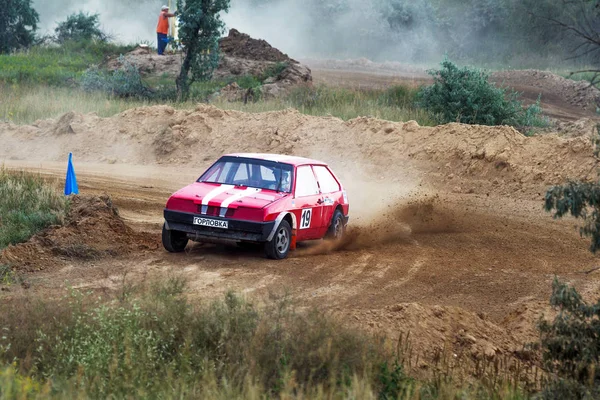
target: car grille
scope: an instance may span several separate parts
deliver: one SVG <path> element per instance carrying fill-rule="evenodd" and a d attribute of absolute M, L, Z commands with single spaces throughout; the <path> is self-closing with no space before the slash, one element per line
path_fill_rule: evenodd
<path fill-rule="evenodd" d="M 203 214 L 203 215 L 216 217 L 220 217 L 220 213 L 221 209 L 220 207 L 208 206 L 206 214 Z M 225 215 L 226 218 L 230 218 L 233 217 L 234 213 L 234 209 L 230 209 L 228 208 Z M 202 207 L 200 204 L 198 207 L 198 213 L 202 214 Z"/>

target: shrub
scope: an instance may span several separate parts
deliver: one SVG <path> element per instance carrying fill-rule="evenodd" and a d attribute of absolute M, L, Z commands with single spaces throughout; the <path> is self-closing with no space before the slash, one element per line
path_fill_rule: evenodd
<path fill-rule="evenodd" d="M 441 63 L 442 69 L 427 71 L 434 78 L 434 84 L 422 89 L 419 94 L 419 104 L 433 114 L 440 123 L 458 122 L 470 124 L 493 125 L 508 125 L 520 127 L 529 126 L 547 126 L 547 121 L 542 118 L 539 102 L 529 107 L 524 107 L 518 99 L 518 93 L 512 90 L 497 87 L 488 81 L 489 74 L 483 71 L 467 67 L 460 68 L 447 59 Z"/>
<path fill-rule="evenodd" d="M 600 392 L 600 300 L 595 304 L 587 304 L 575 289 L 555 279 L 551 299 L 551 305 L 558 309 L 559 313 L 551 323 L 544 321 L 540 322 L 541 342 L 544 365 L 554 375 L 547 384 L 542 394 L 545 399 L 586 399 L 599 398 Z"/>
<path fill-rule="evenodd" d="M 81 85 L 84 90 L 89 91 L 101 91 L 116 97 L 145 99 L 153 97 L 153 93 L 143 81 L 141 75 L 136 66 L 127 61 L 122 55 L 119 60 L 123 67 L 112 72 L 105 72 L 96 67 L 89 68 L 83 75 L 81 79 Z"/>
<path fill-rule="evenodd" d="M 67 204 L 65 198 L 44 182 L 42 177 L 22 172 L 16 173 L 0 169 L 0 249 L 12 244 L 16 244 L 27 240 L 37 232 L 51 225 L 59 223 L 64 216 Z"/>
<path fill-rule="evenodd" d="M 85 41 L 98 40 L 103 42 L 107 41 L 108 37 L 99 27 L 99 14 L 90 14 L 79 12 L 79 13 L 69 15 L 65 21 L 59 23 L 55 30 L 56 37 L 55 40 L 59 43 L 64 43 L 68 41 Z"/>

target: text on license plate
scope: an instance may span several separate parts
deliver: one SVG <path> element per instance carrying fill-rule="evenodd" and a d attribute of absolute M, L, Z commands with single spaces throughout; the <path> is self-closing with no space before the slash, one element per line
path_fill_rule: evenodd
<path fill-rule="evenodd" d="M 225 221 L 210 219 L 198 217 L 194 217 L 193 225 L 194 224 L 195 225 L 211 227 L 224 229 L 228 229 L 228 221 Z"/>

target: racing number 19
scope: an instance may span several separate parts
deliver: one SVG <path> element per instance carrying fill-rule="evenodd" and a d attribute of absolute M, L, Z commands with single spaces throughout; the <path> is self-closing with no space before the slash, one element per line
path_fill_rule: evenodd
<path fill-rule="evenodd" d="M 311 219 L 312 215 L 312 210 L 313 209 L 309 208 L 308 209 L 304 209 L 302 210 L 301 223 L 300 229 L 306 229 L 310 228 Z"/>

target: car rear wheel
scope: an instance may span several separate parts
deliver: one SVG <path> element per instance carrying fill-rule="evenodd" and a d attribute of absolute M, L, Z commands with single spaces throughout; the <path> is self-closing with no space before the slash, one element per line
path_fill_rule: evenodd
<path fill-rule="evenodd" d="M 344 237 L 346 226 L 345 228 L 344 217 L 340 210 L 336 210 L 333 215 L 331 224 L 326 234 L 326 239 L 335 240 L 340 240 Z"/>
<path fill-rule="evenodd" d="M 291 228 L 288 222 L 284 220 L 280 224 L 277 228 L 274 236 L 272 240 L 265 243 L 265 252 L 267 257 L 273 259 L 282 259 L 286 258 L 289 252 L 291 243 Z"/>
<path fill-rule="evenodd" d="M 184 232 L 166 229 L 165 225 L 163 225 L 162 232 L 162 241 L 164 248 L 168 251 L 172 253 L 176 253 L 183 252 L 188 242 L 188 238 L 186 233 Z"/>

